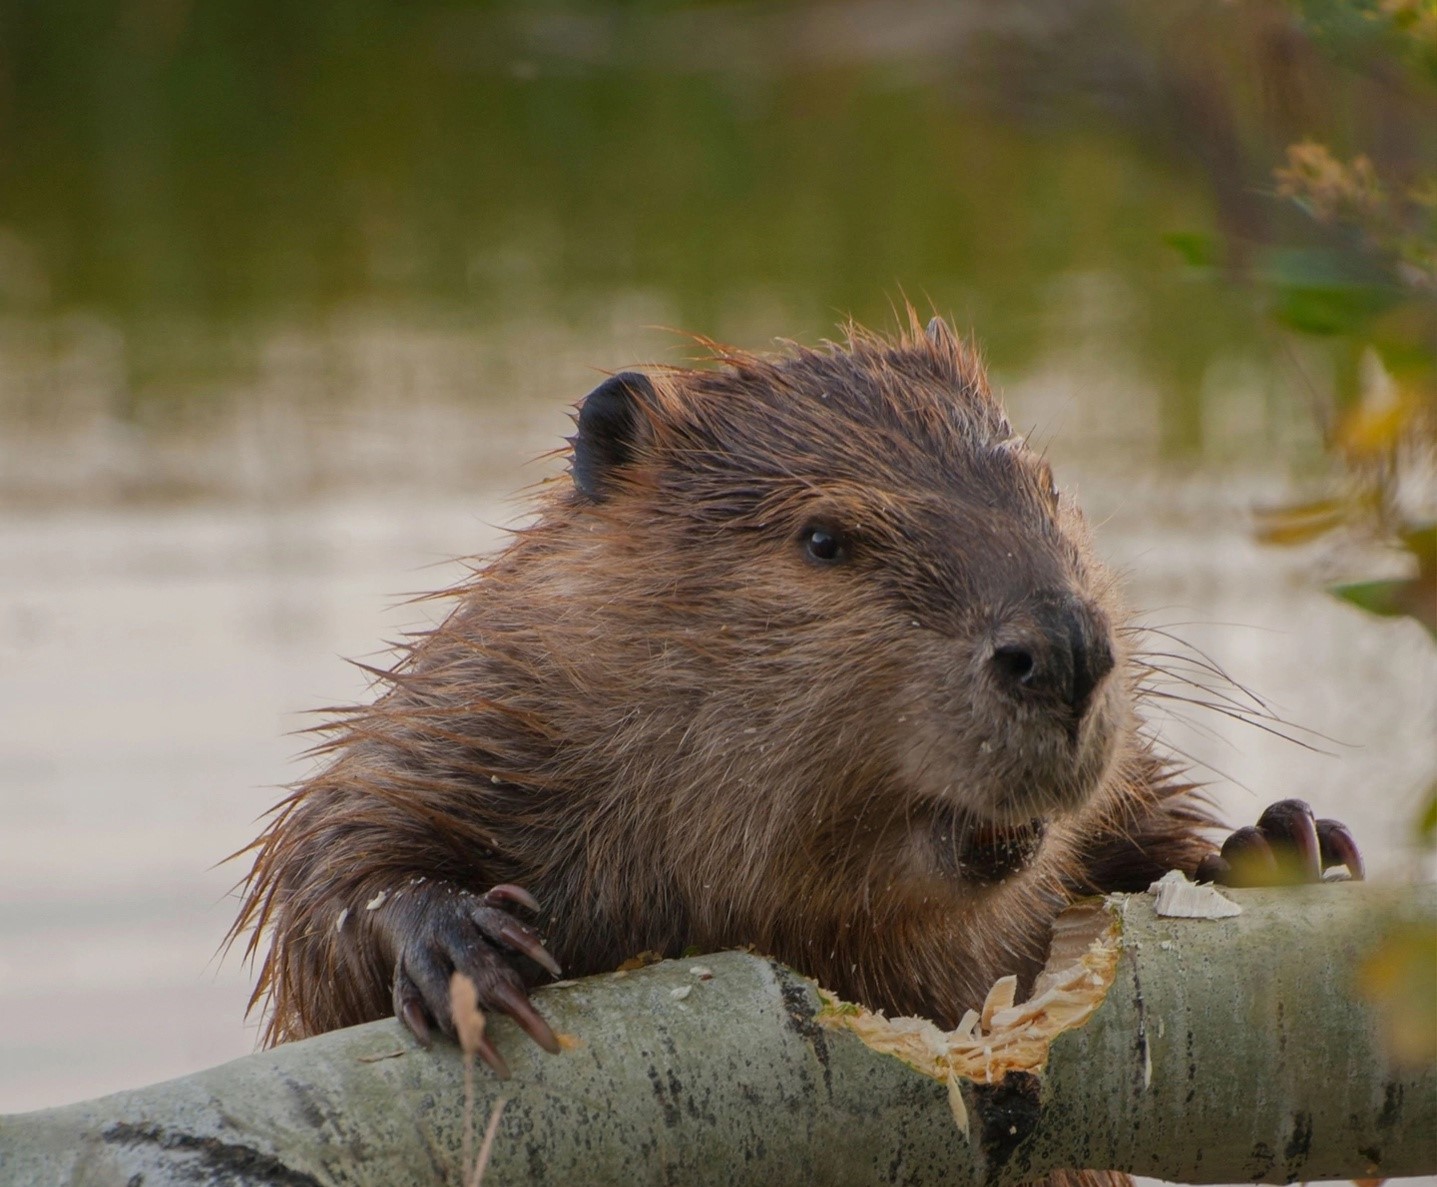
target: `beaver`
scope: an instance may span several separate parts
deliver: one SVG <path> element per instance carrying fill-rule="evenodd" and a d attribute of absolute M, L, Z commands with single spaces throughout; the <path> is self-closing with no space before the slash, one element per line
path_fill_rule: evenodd
<path fill-rule="evenodd" d="M 1141 717 L 1144 668 L 1114 578 L 1096 559 L 1082 515 L 992 396 L 978 355 L 939 318 L 910 326 L 891 338 L 852 328 L 841 342 L 758 355 L 714 346 L 710 367 L 615 373 L 580 402 L 566 477 L 545 484 L 534 521 L 460 587 L 443 623 L 405 646 L 372 702 L 338 714 L 320 747 L 327 764 L 281 802 L 258 840 L 233 937 L 247 933 L 251 956 L 269 936 L 252 1005 L 266 1004 L 270 1044 L 395 1014 L 427 1045 L 432 1027 L 452 1033 L 447 986 L 455 969 L 474 978 L 482 1006 L 505 1012 L 550 1052 L 559 1044 L 526 992 L 547 976 L 597 974 L 635 955 L 754 946 L 867 1007 L 953 1024 L 1005 973 L 1030 983 L 1044 958 L 1052 919 L 1080 894 L 1141 889 L 1170 869 L 1259 881 L 1294 861 L 1310 879 L 1329 864 L 1361 865 L 1348 831 L 1287 800 L 1214 853 L 1212 812 L 1192 779 L 1155 749 Z M 482 1054 L 503 1075 L 503 1055 L 487 1042 Z"/>

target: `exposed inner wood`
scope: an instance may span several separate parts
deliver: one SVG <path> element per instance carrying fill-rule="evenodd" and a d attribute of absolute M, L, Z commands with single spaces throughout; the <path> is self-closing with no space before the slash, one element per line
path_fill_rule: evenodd
<path fill-rule="evenodd" d="M 817 1020 L 829 1028 L 850 1030 L 873 1050 L 894 1056 L 918 1071 L 953 1087 L 958 1078 L 984 1083 L 996 1082 L 1011 1070 L 1038 1072 L 1045 1066 L 1050 1045 L 1057 1035 L 1084 1024 L 1102 1003 L 1115 977 L 1121 940 L 1121 921 L 1103 902 L 1076 906 L 1057 919 L 1049 959 L 1027 1001 L 1015 1004 L 1016 977 L 1003 977 L 992 987 L 981 1011 L 969 1011 L 953 1031 L 944 1031 L 929 1020 L 913 1017 L 888 1018 L 819 989 L 824 1004 Z"/>

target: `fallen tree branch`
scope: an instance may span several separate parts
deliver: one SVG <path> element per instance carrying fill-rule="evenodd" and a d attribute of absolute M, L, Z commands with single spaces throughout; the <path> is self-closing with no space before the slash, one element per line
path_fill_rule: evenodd
<path fill-rule="evenodd" d="M 1065 917 L 1066 952 L 1050 964 L 1051 1007 L 1006 1009 L 1000 996 L 970 1030 L 955 1035 L 887 1023 L 842 1007 L 823 1008 L 811 983 L 763 957 L 729 952 L 541 990 L 537 1000 L 571 1049 L 546 1057 L 502 1018 L 492 1023 L 515 1077 L 502 1084 L 481 1069 L 475 1102 L 479 1129 L 503 1100 L 485 1183 L 1017 1183 L 1061 1166 L 1118 1169 L 1190 1183 L 1398 1176 L 1437 1173 L 1437 1071 L 1430 1062 L 1399 1068 L 1384 1051 L 1377 1012 L 1353 990 L 1357 969 L 1390 935 L 1437 926 L 1437 887 L 1351 885 L 1234 893 L 1244 913 L 1220 921 L 1159 918 L 1148 895 L 1113 899 L 1101 911 Z M 459 1184 L 465 1119 L 463 1060 L 451 1045 L 425 1053 L 391 1020 L 299 1042 L 178 1080 L 81 1104 L 0 1119 L 0 1181 L 8 1185 L 217 1183 L 255 1185 Z"/>

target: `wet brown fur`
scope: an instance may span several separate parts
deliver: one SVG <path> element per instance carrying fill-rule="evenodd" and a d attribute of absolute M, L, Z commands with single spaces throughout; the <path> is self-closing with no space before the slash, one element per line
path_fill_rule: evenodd
<path fill-rule="evenodd" d="M 1002 973 L 1034 973 L 1054 914 L 1078 893 L 1140 888 L 1169 868 L 1193 869 L 1209 848 L 1207 809 L 1142 739 L 1140 666 L 1122 629 L 1098 724 L 1114 737 L 1089 749 L 1093 787 L 1020 750 L 1004 759 L 1003 722 L 971 688 L 980 641 L 1023 610 L 1025 588 L 1060 585 L 1082 592 L 1116 628 L 1127 619 L 1070 500 L 1055 497 L 1045 463 L 1015 439 L 972 351 L 945 333 L 927 336 L 917 326 L 894 341 L 853 330 L 845 343 L 767 357 L 720 350 L 713 369 L 653 371 L 644 447 L 614 477 L 613 495 L 597 503 L 557 480 L 540 495 L 538 518 L 459 590 L 449 618 L 406 648 L 373 702 L 342 714 L 322 748 L 329 764 L 282 802 L 259 840 L 235 935 L 247 934 L 251 955 L 269 938 L 253 1002 L 267 1006 L 266 1042 L 279 1042 L 390 1014 L 390 969 L 369 928 L 375 895 L 419 896 L 416 876 L 477 891 L 517 882 L 542 902 L 545 941 L 570 977 L 603 971 L 636 954 L 752 945 L 793 965 L 850 1000 L 953 1024 Z M 965 794 L 1002 816 L 998 789 L 1013 781 L 1044 786 L 1012 810 L 1050 816 L 1049 835 L 1034 865 L 996 885 L 972 885 L 935 867 L 927 813 L 949 811 L 963 829 Z M 853 561 L 843 572 L 815 570 L 794 543 L 814 517 L 854 533 Z M 992 765 L 959 787 L 972 761 L 962 739 L 985 729 L 999 742 Z"/>

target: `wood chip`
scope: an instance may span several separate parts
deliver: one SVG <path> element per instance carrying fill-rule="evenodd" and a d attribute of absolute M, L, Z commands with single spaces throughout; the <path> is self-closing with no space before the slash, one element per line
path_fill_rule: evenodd
<path fill-rule="evenodd" d="M 1041 1071 L 1046 1062 L 1049 1046 L 1057 1035 L 1085 1023 L 1102 1002 L 1116 975 L 1120 943 L 1119 922 L 1102 907 L 1079 916 L 1081 923 L 1069 922 L 1071 956 L 1066 951 L 1045 969 L 1038 981 L 1043 990 L 1025 1002 L 1015 1004 L 1016 977 L 1002 978 L 990 991 L 981 1014 L 970 1011 L 953 1031 L 946 1032 L 927 1019 L 908 1017 L 888 1018 L 819 990 L 824 1006 L 817 1018 L 824 1026 L 851 1030 L 873 1050 L 893 1055 L 920 1072 L 949 1085 L 954 1077 L 990 1084 L 1012 1070 Z M 958 1122 L 958 1109 L 950 1085 L 949 1100 Z"/>
<path fill-rule="evenodd" d="M 1009 975 L 998 979 L 991 988 L 984 1002 L 981 1013 L 981 1024 L 985 1032 L 992 1029 L 994 1017 L 1001 1011 L 1008 1011 L 1013 1005 L 1016 997 L 1017 981 L 1016 975 Z"/>
<path fill-rule="evenodd" d="M 484 1013 L 478 1008 L 477 988 L 473 980 L 465 974 L 456 971 L 452 974 L 450 982 L 450 1001 L 451 1011 L 461 1049 L 469 1056 L 477 1055 L 483 1040 L 486 1026 Z"/>
<path fill-rule="evenodd" d="M 1189 882 L 1181 871 L 1173 870 L 1148 887 L 1148 893 L 1155 896 L 1155 911 L 1159 916 L 1180 918 L 1211 919 L 1227 918 L 1240 914 L 1242 909 L 1238 904 L 1225 897 L 1214 886 Z"/>

